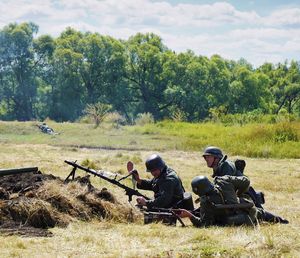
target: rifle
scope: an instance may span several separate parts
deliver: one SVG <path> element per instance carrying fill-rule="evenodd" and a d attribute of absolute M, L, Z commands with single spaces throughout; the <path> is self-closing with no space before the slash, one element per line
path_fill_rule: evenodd
<path fill-rule="evenodd" d="M 113 179 L 106 176 L 104 172 L 98 171 L 88 168 L 82 166 L 76 163 L 71 161 L 65 160 L 64 162 L 68 164 L 69 165 L 73 166 L 73 169 L 65 180 L 65 183 L 72 175 L 72 180 L 74 180 L 76 169 L 79 169 L 84 171 L 88 173 L 101 178 L 125 190 L 125 193 L 128 197 L 128 201 L 130 202 L 132 201 L 132 197 L 133 195 L 138 196 L 140 196 L 146 199 L 146 200 L 150 200 L 150 198 L 144 195 L 138 191 L 127 186 L 121 183 L 117 180 L 116 179 L 117 175 L 115 173 L 115 178 Z"/>
<path fill-rule="evenodd" d="M 182 226 L 183 227 L 185 227 L 185 224 L 177 213 L 178 209 L 168 208 L 156 208 L 154 207 L 150 210 L 143 210 L 142 208 L 140 209 L 144 211 L 144 224 L 148 224 L 157 221 L 157 222 L 162 221 L 162 223 L 169 225 L 176 225 L 176 221 L 178 220 Z"/>
<path fill-rule="evenodd" d="M 0 177 L 8 175 L 13 175 L 27 173 L 34 172 L 38 172 L 38 167 L 28 167 L 26 168 L 7 169 L 1 169 L 0 172 Z"/>

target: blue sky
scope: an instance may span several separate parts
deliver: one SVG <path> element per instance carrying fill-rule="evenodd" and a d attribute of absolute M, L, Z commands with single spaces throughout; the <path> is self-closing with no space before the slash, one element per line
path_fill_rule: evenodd
<path fill-rule="evenodd" d="M 78 30 L 95 32 L 121 39 L 127 39 L 138 32 L 152 32 L 161 36 L 165 45 L 176 52 L 183 52 L 189 49 L 193 51 L 198 55 L 203 55 L 209 57 L 214 54 L 220 54 L 223 58 L 236 60 L 244 58 L 256 67 L 266 62 L 277 63 L 292 59 L 300 61 L 300 0 L 238 0 L 224 1 L 204 0 L 200 1 L 192 0 L 51 0 L 0 0 L 0 28 L 12 22 L 32 21 L 39 25 L 39 34 L 48 34 L 57 37 L 66 27 L 70 26 Z"/>

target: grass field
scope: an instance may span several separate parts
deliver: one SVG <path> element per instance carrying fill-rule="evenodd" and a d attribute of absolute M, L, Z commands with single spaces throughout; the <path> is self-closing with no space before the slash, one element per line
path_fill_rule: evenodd
<path fill-rule="evenodd" d="M 287 218 L 291 223 L 287 225 L 274 224 L 276 225 L 262 224 L 255 228 L 247 227 L 214 227 L 198 229 L 191 226 L 188 220 L 184 221 L 188 227 L 170 227 L 160 224 L 143 225 L 142 220 L 135 223 L 118 223 L 110 221 L 95 221 L 89 222 L 79 221 L 73 222 L 66 228 L 57 228 L 50 229 L 54 236 L 47 238 L 40 238 L 13 236 L 0 236 L 0 257 L 300 257 L 300 159 L 253 158 L 238 156 L 247 160 L 246 172 L 256 190 L 263 190 L 266 197 L 266 209 Z M 124 174 L 127 160 L 133 160 L 143 177 L 150 176 L 144 172 L 144 159 L 153 152 L 159 152 L 169 165 L 175 169 L 183 180 L 184 187 L 190 191 L 190 182 L 195 175 L 203 175 L 210 176 L 211 172 L 206 166 L 199 151 L 188 150 L 180 144 L 184 142 L 183 138 L 174 134 L 159 133 L 159 130 L 148 133 L 143 133 L 145 128 L 116 129 L 112 128 L 105 128 L 93 129 L 92 125 L 60 124 L 50 124 L 61 135 L 53 136 L 43 134 L 38 131 L 33 122 L 27 123 L 0 123 L 0 137 L 1 149 L 0 154 L 1 168 L 36 166 L 44 173 L 51 174 L 65 178 L 72 169 L 62 161 L 66 159 L 82 161 L 88 159 L 94 162 L 99 168 Z M 116 195 L 119 200 L 126 203 L 127 198 L 122 191 L 96 178 L 92 178 L 93 185 L 100 188 L 104 186 Z M 236 152 L 229 150 L 232 158 L 236 158 Z M 78 146 L 91 146 L 95 148 L 78 148 Z M 147 196 L 151 196 L 151 192 L 144 192 Z M 294 140 L 295 145 L 300 143 Z"/>
<path fill-rule="evenodd" d="M 35 122 L 0 122 L 0 143 L 19 143 L 42 144 L 48 144 L 56 146 L 83 147 L 109 149 L 138 150 L 151 150 L 162 151 L 169 150 L 200 151 L 208 145 L 215 145 L 220 147 L 231 155 L 239 155 L 258 158 L 300 158 L 300 122 L 289 122 L 285 121 L 273 124 L 261 124 L 229 125 L 225 126 L 218 123 L 201 123 L 195 124 L 165 121 L 153 124 L 147 124 L 143 126 L 117 126 L 112 124 L 106 123 L 95 129 L 93 124 L 71 123 L 57 123 L 49 121 L 48 125 L 60 134 L 51 136 L 41 133 L 37 127 Z"/>

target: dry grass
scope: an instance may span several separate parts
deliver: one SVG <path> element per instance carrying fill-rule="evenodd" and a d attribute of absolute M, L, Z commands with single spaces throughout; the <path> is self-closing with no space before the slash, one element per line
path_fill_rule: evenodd
<path fill-rule="evenodd" d="M 93 219 L 89 222 L 74 221 L 66 228 L 60 228 L 56 227 L 51 230 L 54 235 L 50 238 L 24 238 L 16 236 L 0 236 L 0 257 L 7 257 L 300 257 L 300 237 L 299 233 L 300 225 L 300 160 L 252 159 L 247 158 L 246 172 L 257 190 L 264 190 L 266 197 L 266 208 L 291 220 L 289 225 L 273 225 L 263 224 L 256 228 L 240 227 L 229 227 L 225 228 L 215 227 L 199 229 L 193 228 L 187 220 L 188 227 L 170 227 L 159 224 L 143 225 L 140 220 L 134 223 L 115 220 L 98 221 Z M 24 145 L 2 144 L 0 156 L 1 168 L 33 166 L 37 166 L 45 173 L 65 178 L 72 169 L 62 161 L 66 159 L 82 161 L 88 159 L 93 161 L 100 168 L 111 171 L 125 171 L 126 159 L 134 159 L 137 163 L 136 167 L 140 170 L 143 177 L 148 176 L 144 171 L 143 161 L 151 152 L 143 151 L 96 150 L 56 147 L 45 145 Z M 186 188 L 190 191 L 190 181 L 195 176 L 201 174 L 209 176 L 211 173 L 198 152 L 166 151 L 160 153 L 169 165 L 178 171 Z M 106 187 L 115 194 L 121 203 L 126 204 L 127 198 L 122 190 L 108 184 L 97 178 L 92 178 L 92 184 L 100 188 Z M 80 194 L 78 189 L 71 184 L 63 190 Z M 46 195 L 50 192 L 46 185 L 40 195 Z M 143 192 L 150 197 L 150 192 Z M 54 189 L 51 189 L 52 193 L 58 192 Z M 107 209 L 112 211 L 113 205 Z M 73 203 L 80 211 L 81 208 Z M 84 176 L 84 172 L 77 172 Z M 126 182 L 130 186 L 130 181 Z"/>

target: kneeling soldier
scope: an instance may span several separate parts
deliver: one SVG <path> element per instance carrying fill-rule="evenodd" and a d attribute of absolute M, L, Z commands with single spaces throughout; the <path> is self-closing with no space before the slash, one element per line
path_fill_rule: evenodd
<path fill-rule="evenodd" d="M 145 164 L 147 172 L 150 172 L 153 178 L 149 180 L 143 179 L 140 178 L 138 173 L 135 169 L 131 172 L 137 182 L 137 188 L 145 190 L 152 190 L 154 193 L 154 199 L 148 200 L 142 197 L 138 197 L 137 200 L 138 204 L 143 206 L 147 206 L 148 209 L 154 208 L 168 208 L 175 207 L 177 203 L 183 200 L 184 196 L 184 189 L 182 183 L 180 179 L 174 170 L 167 166 L 161 157 L 157 154 L 153 154 L 146 160 Z"/>

